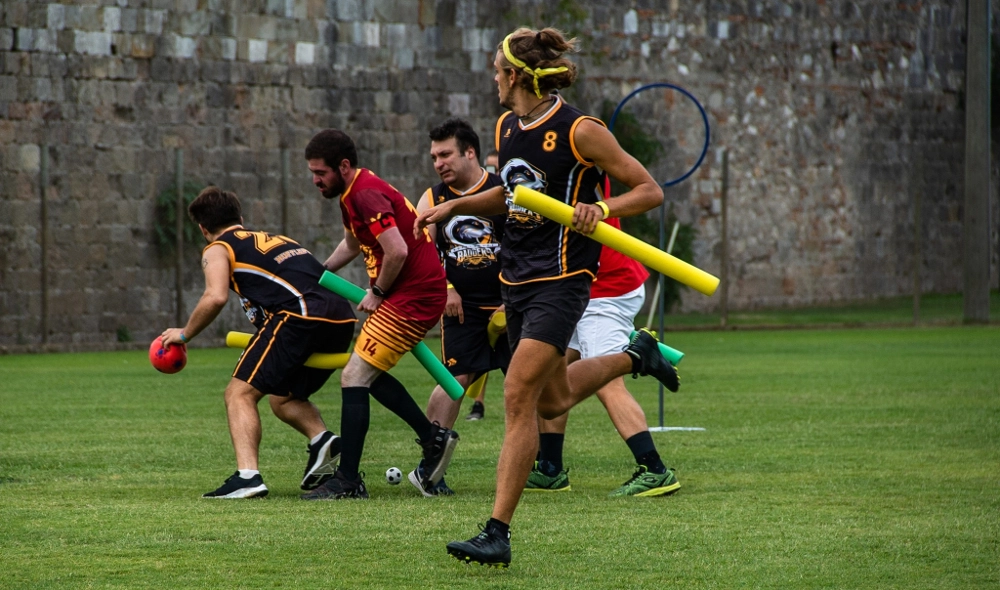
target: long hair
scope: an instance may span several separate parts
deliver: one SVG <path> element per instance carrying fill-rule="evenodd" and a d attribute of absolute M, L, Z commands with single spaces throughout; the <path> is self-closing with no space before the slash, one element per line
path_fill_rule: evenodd
<path fill-rule="evenodd" d="M 565 72 L 545 73 L 539 76 L 533 75 L 512 62 L 504 55 L 503 42 L 497 48 L 508 68 L 519 73 L 515 84 L 534 93 L 537 84 L 538 91 L 545 95 L 549 94 L 553 90 L 571 86 L 577 77 L 577 66 L 564 55 L 577 50 L 578 42 L 575 38 L 566 39 L 560 31 L 550 27 L 538 30 L 523 27 L 517 29 L 506 38 L 510 52 L 518 60 L 522 61 L 532 72 L 539 70 L 565 68 Z"/>

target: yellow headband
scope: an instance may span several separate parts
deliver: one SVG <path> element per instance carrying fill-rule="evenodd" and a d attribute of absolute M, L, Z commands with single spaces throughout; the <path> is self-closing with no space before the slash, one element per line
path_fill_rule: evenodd
<path fill-rule="evenodd" d="M 530 67 L 523 61 L 514 56 L 510 49 L 509 44 L 512 34 L 505 37 L 502 45 L 504 54 L 507 60 L 513 65 L 519 68 L 527 74 L 533 76 L 533 85 L 535 94 L 539 98 L 543 98 L 538 85 L 539 78 L 568 71 L 567 67 L 562 66 L 554 68 L 540 68 L 534 69 Z"/>

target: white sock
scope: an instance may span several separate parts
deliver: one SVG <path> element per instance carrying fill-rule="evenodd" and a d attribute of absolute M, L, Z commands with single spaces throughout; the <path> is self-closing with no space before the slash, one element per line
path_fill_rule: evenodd
<path fill-rule="evenodd" d="M 328 431 L 324 431 L 314 437 L 310 440 L 309 445 L 313 445 L 317 443 L 326 433 Z"/>
<path fill-rule="evenodd" d="M 241 479 L 250 479 L 259 474 L 259 470 L 251 469 L 240 469 L 239 472 Z"/>

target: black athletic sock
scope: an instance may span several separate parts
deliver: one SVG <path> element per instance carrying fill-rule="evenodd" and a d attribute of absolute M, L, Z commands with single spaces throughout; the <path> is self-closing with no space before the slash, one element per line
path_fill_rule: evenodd
<path fill-rule="evenodd" d="M 494 518 L 490 518 L 485 528 L 488 530 L 492 529 L 492 531 L 498 534 L 505 539 L 509 539 L 509 524 L 498 520 Z"/>
<path fill-rule="evenodd" d="M 372 396 L 382 405 L 402 419 L 414 430 L 421 442 L 427 442 L 434 434 L 434 427 L 406 389 L 401 383 L 389 374 L 384 372 L 373 381 L 370 388 Z"/>
<path fill-rule="evenodd" d="M 341 439 L 341 455 L 339 469 L 347 479 L 354 481 L 358 480 L 360 462 L 369 425 L 370 417 L 369 387 L 343 387 L 342 392 Z"/>
<path fill-rule="evenodd" d="M 565 435 L 561 433 L 540 433 L 539 462 L 539 468 L 542 469 L 543 462 L 547 463 L 546 467 L 553 472 L 545 474 L 553 477 L 563 470 L 563 447 Z"/>
<path fill-rule="evenodd" d="M 666 468 L 661 459 L 656 449 L 650 433 L 647 431 L 642 431 L 627 439 L 626 443 L 634 455 L 637 465 L 645 465 L 651 472 L 661 474 L 666 472 Z"/>

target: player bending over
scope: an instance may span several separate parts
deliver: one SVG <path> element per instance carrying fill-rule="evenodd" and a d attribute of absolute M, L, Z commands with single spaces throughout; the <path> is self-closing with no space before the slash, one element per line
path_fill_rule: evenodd
<path fill-rule="evenodd" d="M 244 311 L 258 329 L 242 354 L 224 395 L 228 421 L 238 469 L 222 486 L 202 497 L 231 499 L 267 496 L 268 490 L 258 469 L 258 454 L 262 427 L 256 404 L 267 394 L 274 415 L 309 438 L 309 458 L 300 487 L 310 491 L 333 475 L 340 450 L 340 439 L 326 429 L 317 407 L 308 400 L 334 372 L 303 366 L 312 353 L 346 353 L 353 337 L 355 316 L 348 301 L 317 285 L 324 268 L 310 252 L 288 237 L 250 230 L 242 225 L 241 205 L 236 194 L 213 186 L 204 189 L 188 207 L 189 216 L 199 227 L 208 244 L 201 259 L 205 277 L 205 290 L 184 328 L 169 328 L 161 334 L 163 346 L 187 343 L 210 325 L 227 303 L 229 288 L 239 295 Z"/>

